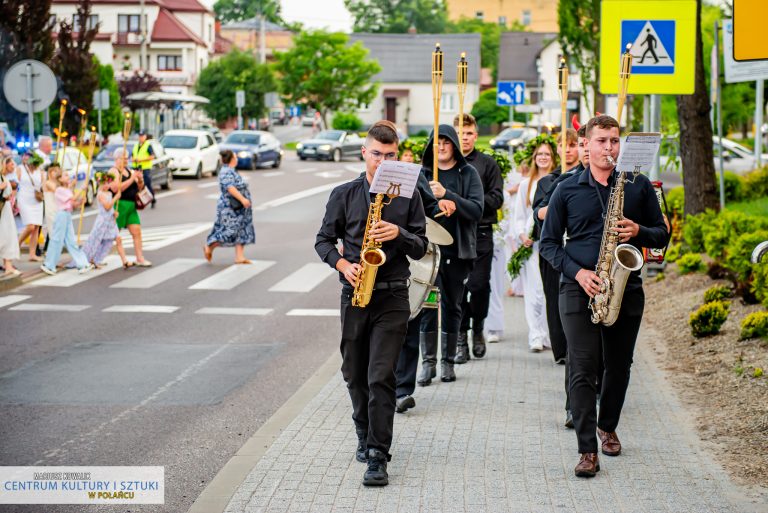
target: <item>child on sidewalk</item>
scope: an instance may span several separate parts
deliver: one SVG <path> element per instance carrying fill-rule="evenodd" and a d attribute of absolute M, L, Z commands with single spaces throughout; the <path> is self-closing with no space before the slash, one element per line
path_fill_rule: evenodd
<path fill-rule="evenodd" d="M 65 246 L 80 273 L 85 273 L 92 269 L 83 251 L 77 245 L 72 220 L 72 210 L 79 207 L 85 199 L 84 195 L 75 198 L 73 191 L 76 181 L 71 181 L 68 173 L 61 173 L 57 180 L 58 184 L 54 194 L 58 211 L 54 222 L 53 231 L 50 237 L 49 246 L 44 263 L 41 267 L 42 271 L 50 275 L 55 275 L 57 266 L 62 250 Z"/>
<path fill-rule="evenodd" d="M 109 172 L 96 174 L 99 185 L 97 200 L 98 214 L 92 229 L 84 246 L 83 250 L 89 262 L 98 268 L 103 266 L 102 262 L 111 250 L 113 243 L 117 244 L 117 251 L 125 268 L 130 267 L 125 254 L 116 221 L 117 213 L 114 207 L 121 197 L 121 193 L 117 186 L 116 173 L 111 170 Z"/>

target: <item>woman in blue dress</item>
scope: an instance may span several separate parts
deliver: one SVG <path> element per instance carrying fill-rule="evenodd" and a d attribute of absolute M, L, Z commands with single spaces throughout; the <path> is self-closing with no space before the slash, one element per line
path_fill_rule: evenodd
<path fill-rule="evenodd" d="M 222 162 L 226 164 L 221 168 L 218 179 L 221 193 L 217 205 L 217 216 L 212 230 L 208 236 L 204 251 L 205 259 L 211 262 L 213 251 L 216 247 L 235 247 L 235 264 L 251 264 L 252 262 L 246 259 L 244 253 L 244 245 L 255 243 L 255 233 L 253 225 L 251 197 L 247 185 L 241 176 L 236 172 L 237 158 L 231 150 L 225 150 L 221 152 Z"/>

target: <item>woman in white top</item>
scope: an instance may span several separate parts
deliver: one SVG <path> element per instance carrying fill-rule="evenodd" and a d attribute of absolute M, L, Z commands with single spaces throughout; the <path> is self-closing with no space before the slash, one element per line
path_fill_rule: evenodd
<path fill-rule="evenodd" d="M 539 266 L 538 241 L 534 241 L 530 238 L 533 229 L 532 204 L 538 180 L 553 170 L 555 166 L 555 140 L 546 140 L 536 146 L 533 153 L 529 176 L 521 181 L 515 202 L 513 218 L 513 230 L 519 243 L 533 248 L 533 252 L 530 258 L 522 265 L 520 275 L 523 283 L 526 320 L 529 328 L 528 342 L 531 352 L 539 352 L 550 345 L 546 316 L 545 300 Z"/>
<path fill-rule="evenodd" d="M 24 228 L 19 235 L 19 246 L 29 236 L 29 261 L 43 261 L 40 257 L 36 256 L 36 252 L 40 230 L 43 224 L 43 202 L 41 197 L 39 201 L 36 196 L 36 190 L 42 197 L 42 190 L 45 179 L 44 174 L 40 167 L 42 160 L 38 155 L 34 154 L 30 156 L 24 155 L 21 165 L 17 167 L 17 175 L 19 182 L 17 194 L 17 203 L 19 210 L 22 224 Z"/>
<path fill-rule="evenodd" d="M 21 273 L 14 266 L 12 261 L 20 259 L 20 252 L 18 242 L 18 234 L 12 209 L 11 195 L 13 194 L 13 182 L 6 177 L 12 175 L 15 169 L 15 163 L 11 157 L 5 157 L 0 164 L 0 207 L 0 258 L 3 262 L 4 270 L 4 275 L 17 275 Z"/>

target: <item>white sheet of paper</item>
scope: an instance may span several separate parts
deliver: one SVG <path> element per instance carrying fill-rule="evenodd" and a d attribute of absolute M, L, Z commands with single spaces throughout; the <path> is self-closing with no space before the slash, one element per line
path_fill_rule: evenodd
<path fill-rule="evenodd" d="M 418 180 L 418 176 L 421 171 L 421 164 L 409 163 L 391 160 L 384 160 L 378 167 L 370 188 L 370 193 L 387 193 L 392 184 L 399 184 L 399 196 L 410 199 L 414 192 Z"/>
<path fill-rule="evenodd" d="M 650 173 L 660 148 L 661 138 L 661 133 L 629 133 L 623 143 L 617 164 L 617 170 L 621 172 L 632 172 L 637 171 L 645 173 Z"/>

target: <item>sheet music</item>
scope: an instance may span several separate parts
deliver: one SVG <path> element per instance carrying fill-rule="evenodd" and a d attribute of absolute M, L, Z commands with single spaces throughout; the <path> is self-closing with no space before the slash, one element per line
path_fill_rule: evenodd
<path fill-rule="evenodd" d="M 660 148 L 661 138 L 661 133 L 629 133 L 621 147 L 621 152 L 618 158 L 617 166 L 617 170 L 621 172 L 633 172 L 637 171 L 645 173 L 649 173 L 653 166 Z"/>
<path fill-rule="evenodd" d="M 421 164 L 409 163 L 391 160 L 383 160 L 377 169 L 370 187 L 370 193 L 388 193 L 388 191 L 399 189 L 399 196 L 410 199 L 413 195 L 418 180 L 418 176 L 421 171 Z"/>

